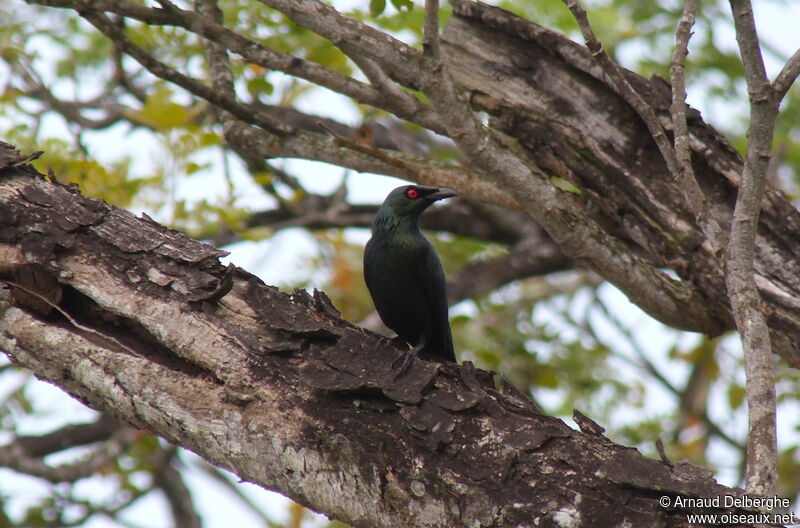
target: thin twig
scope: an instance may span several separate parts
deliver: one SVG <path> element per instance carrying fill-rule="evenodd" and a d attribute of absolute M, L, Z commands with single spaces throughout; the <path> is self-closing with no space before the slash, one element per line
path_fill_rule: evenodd
<path fill-rule="evenodd" d="M 97 448 L 88 453 L 85 457 L 77 461 L 57 466 L 52 466 L 46 463 L 43 457 L 32 457 L 26 454 L 23 446 L 13 443 L 0 447 L 0 465 L 11 468 L 21 473 L 39 477 L 53 483 L 64 482 L 73 482 L 87 477 L 97 473 L 99 469 L 110 464 L 120 456 L 141 434 L 138 430 L 126 427 L 119 430 Z"/>
<path fill-rule="evenodd" d="M 671 467 L 673 466 L 672 462 L 668 458 L 662 441 L 660 437 L 656 439 L 655 445 L 662 462 L 667 465 Z"/>
<path fill-rule="evenodd" d="M 787 62 L 779 73 L 772 85 L 774 90 L 777 103 L 780 103 L 800 73 L 800 49 L 797 49 Z"/>
<path fill-rule="evenodd" d="M 674 142 L 674 149 L 680 173 L 684 195 L 692 211 L 697 214 L 708 210 L 707 203 L 695 177 L 691 159 L 690 136 L 687 124 L 686 113 L 685 62 L 688 55 L 688 43 L 692 34 L 691 28 L 694 24 L 698 0 L 686 0 L 676 33 L 675 46 L 670 69 L 672 100 L 670 109 L 672 118 Z M 714 252 L 718 254 L 723 240 L 714 237 L 709 237 L 710 242 L 714 243 Z"/>
<path fill-rule="evenodd" d="M 276 120 L 264 112 L 255 111 L 251 106 L 242 104 L 228 94 L 219 92 L 197 80 L 181 73 L 156 59 L 134 43 L 104 15 L 93 12 L 83 12 L 82 16 L 114 42 L 126 53 L 132 57 L 154 75 L 182 87 L 189 92 L 202 98 L 228 112 L 247 123 L 256 124 L 269 131 L 279 134 L 289 134 L 293 132 L 292 128 Z"/>
<path fill-rule="evenodd" d="M 435 61 L 439 61 L 441 57 L 440 52 L 439 23 L 439 4 L 438 0 L 425 0 L 425 15 L 424 28 L 423 49 L 424 53 L 430 57 Z"/>
<path fill-rule="evenodd" d="M 746 488 L 749 493 L 772 496 L 777 490 L 776 396 L 769 329 L 754 274 L 755 246 L 758 222 L 769 164 L 778 105 L 775 92 L 767 77 L 764 65 L 752 10 L 749 0 L 730 0 L 731 7 L 750 100 L 750 123 L 744 168 L 735 206 L 726 263 L 726 285 L 735 321 L 743 344 L 749 424 L 747 451 Z"/>

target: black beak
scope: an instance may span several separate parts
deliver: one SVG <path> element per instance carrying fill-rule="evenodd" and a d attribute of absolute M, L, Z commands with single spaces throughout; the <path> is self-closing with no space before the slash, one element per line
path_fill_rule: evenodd
<path fill-rule="evenodd" d="M 426 196 L 426 200 L 427 199 L 431 201 L 436 201 L 450 197 L 457 196 L 457 193 L 449 189 L 442 188 Z"/>

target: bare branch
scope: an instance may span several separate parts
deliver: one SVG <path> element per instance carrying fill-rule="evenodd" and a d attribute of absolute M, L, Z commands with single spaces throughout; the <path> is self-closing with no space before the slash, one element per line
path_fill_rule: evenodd
<path fill-rule="evenodd" d="M 65 450 L 74 447 L 106 440 L 114 434 L 122 425 L 108 414 L 102 414 L 95 422 L 66 426 L 46 434 L 35 436 L 19 436 L 14 439 L 13 443 L 19 446 L 27 456 L 40 458 L 52 453 Z"/>
<path fill-rule="evenodd" d="M 280 71 L 350 97 L 361 103 L 385 109 L 404 119 L 441 133 L 439 121 L 429 107 L 409 94 L 399 97 L 388 97 L 386 92 L 308 60 L 274 50 L 229 29 L 209 18 L 202 17 L 191 11 L 183 10 L 173 4 L 164 2 L 165 8 L 150 8 L 128 0 L 98 0 L 87 6 L 76 0 L 33 0 L 39 4 L 53 7 L 72 8 L 85 13 L 91 10 L 96 13 L 109 12 L 141 21 L 150 25 L 172 25 L 192 31 L 239 55 L 249 63 L 271 70 Z M 354 61 L 363 69 L 364 65 L 359 54 L 353 54 Z M 387 65 L 382 62 L 381 66 L 387 72 Z"/>
<path fill-rule="evenodd" d="M 448 279 L 448 300 L 451 305 L 462 300 L 484 294 L 514 281 L 534 276 L 539 276 L 574 268 L 576 264 L 563 254 L 551 240 L 549 245 L 540 239 L 527 239 L 509 249 L 508 253 L 499 257 L 465 266 Z"/>
<path fill-rule="evenodd" d="M 572 13 L 583 35 L 587 47 L 609 77 L 616 88 L 632 106 L 645 123 L 660 151 L 670 171 L 677 180 L 680 174 L 678 163 L 673 149 L 660 122 L 655 114 L 653 109 L 630 84 L 625 77 L 622 68 L 613 61 L 603 48 L 593 31 L 586 12 L 577 0 L 563 0 L 565 4 Z"/>
<path fill-rule="evenodd" d="M 206 45 L 205 56 L 210 68 L 213 89 L 224 92 L 230 99 L 235 99 L 234 80 L 230 65 L 230 61 L 227 52 L 224 47 L 209 39 L 205 40 Z M 196 0 L 195 5 L 198 15 L 204 19 L 213 21 L 219 25 L 222 21 L 222 12 L 218 6 L 216 0 Z M 170 11 L 178 8 L 170 3 Z"/>
<path fill-rule="evenodd" d="M 254 112 L 250 106 L 242 104 L 234 99 L 228 93 L 220 93 L 213 88 L 175 70 L 153 57 L 131 41 L 128 37 L 105 16 L 92 12 L 83 12 L 82 16 L 104 34 L 116 43 L 124 51 L 135 59 L 153 74 L 173 83 L 229 112 L 245 122 L 255 124 L 279 134 L 292 133 L 290 129 L 264 112 Z"/>
<path fill-rule="evenodd" d="M 685 63 L 688 52 L 688 43 L 691 37 L 691 29 L 694 24 L 698 0 L 685 0 L 684 9 L 676 33 L 676 42 L 672 61 L 670 67 L 672 98 L 671 109 L 674 140 L 674 150 L 679 171 L 679 177 L 685 197 L 693 213 L 700 219 L 703 215 L 707 215 L 708 205 L 703 193 L 695 178 L 691 157 L 690 137 L 686 117 Z M 705 231 L 709 241 L 715 253 L 719 256 L 724 245 L 721 229 L 714 223 L 713 231 Z M 700 225 L 705 229 L 704 222 Z"/>
<path fill-rule="evenodd" d="M 135 325 L 151 357 L 122 354 L 92 342 L 73 328 L 45 321 L 24 307 L 0 303 L 0 343 L 14 360 L 79 398 L 198 453 L 212 463 L 355 526 L 441 526 L 472 525 L 517 526 L 521 523 L 558 524 L 563 512 L 609 525 L 623 521 L 636 526 L 648 526 L 655 520 L 670 526 L 685 526 L 686 510 L 665 508 L 657 496 L 741 496 L 740 492 L 716 484 L 707 472 L 689 464 L 671 468 L 598 435 L 581 433 L 538 411 L 525 394 L 470 365 L 433 364 L 413 357 L 410 369 L 398 380 L 390 364 L 404 353 L 374 335 L 343 321 L 322 294 L 283 293 L 239 269 L 234 272 L 234 284 L 225 297 L 192 310 L 188 305 L 215 280 L 225 280 L 227 269 L 217 262 L 219 252 L 166 229 L 14 170 L 4 176 L 0 199 L 12 223 L 5 231 L 20 240 L 27 234 L 42 245 L 72 229 L 75 252 L 52 250 L 47 254 L 48 270 L 83 295 L 74 302 L 97 312 L 91 323 L 100 329 L 124 320 Z M 160 242 L 130 255 L 131 241 L 151 242 L 155 236 Z M 52 222 L 52 232 L 37 232 L 30 219 Z M 169 269 L 173 284 L 159 286 L 159 269 Z M 54 220 L 68 211 L 73 224 L 63 228 Z M 590 509 L 575 509 L 575 497 L 581 496 Z M 131 281 L 131 262 L 143 275 Z M 551 468 L 560 465 L 572 470 L 553 472 Z"/>
<path fill-rule="evenodd" d="M 334 8 L 318 0 L 258 0 L 264 4 L 279 11 L 296 23 L 327 39 L 349 56 L 356 54 L 366 57 L 374 61 L 404 85 L 414 88 L 419 87 L 416 80 L 424 73 L 420 66 L 422 56 L 420 52 L 397 39 L 355 19 L 343 15 Z"/>
<path fill-rule="evenodd" d="M 114 67 L 113 76 L 113 81 L 135 97 L 140 103 L 145 103 L 147 96 L 146 91 L 133 82 L 136 74 L 130 76 L 125 69 L 123 63 L 124 52 L 119 47 L 116 43 L 113 43 L 113 47 L 111 55 Z M 117 21 L 121 26 L 126 20 L 122 17 L 118 17 Z"/>
<path fill-rule="evenodd" d="M 174 446 L 169 446 L 159 450 L 154 460 L 155 470 L 153 474 L 154 484 L 163 491 L 171 510 L 174 521 L 174 526 L 184 528 L 201 528 L 202 522 L 198 514 L 197 509 L 192 500 L 191 494 L 175 464 L 179 464 L 178 449 Z"/>
<path fill-rule="evenodd" d="M 726 284 L 736 324 L 743 343 L 749 423 L 747 454 L 746 487 L 749 492 L 764 495 L 775 494 L 777 486 L 776 396 L 769 329 L 754 275 L 755 249 L 758 223 L 771 153 L 773 135 L 778 105 L 764 66 L 751 5 L 748 0 L 730 0 L 739 48 L 744 68 L 750 102 L 750 123 L 744 169 L 734 211 L 726 264 Z"/>
<path fill-rule="evenodd" d="M 14 443 L 0 448 L 0 466 L 4 466 L 19 472 L 39 477 L 53 483 L 64 482 L 72 482 L 95 474 L 99 469 L 113 461 L 141 434 L 138 430 L 130 428 L 122 428 L 107 441 L 77 462 L 63 464 L 59 466 L 50 466 L 41 458 L 26 454 L 24 446 Z"/>
<path fill-rule="evenodd" d="M 439 29 L 439 4 L 438 0 L 425 0 L 425 14 L 424 31 L 423 50 L 430 58 L 437 62 L 441 61 Z"/>
<path fill-rule="evenodd" d="M 124 114 L 124 106 L 115 101 L 111 90 L 107 90 L 89 100 L 81 101 L 66 101 L 56 97 L 39 76 L 28 60 L 24 55 L 19 58 L 8 62 L 10 68 L 18 75 L 25 87 L 21 89 L 26 96 L 39 101 L 49 110 L 59 113 L 68 121 L 87 129 L 99 129 L 106 128 L 121 120 L 125 119 Z M 100 118 L 88 118 L 82 113 L 87 110 L 102 110 L 106 115 Z"/>
<path fill-rule="evenodd" d="M 314 134 L 295 134 L 278 139 L 262 130 L 237 124 L 234 131 L 244 152 L 260 157 L 294 157 L 322 161 L 364 172 L 371 172 L 399 177 L 423 184 L 455 188 L 464 196 L 519 210 L 520 205 L 496 183 L 484 180 L 483 175 L 475 171 L 445 163 L 437 162 L 395 151 L 374 148 L 340 137 L 335 139 Z"/>
<path fill-rule="evenodd" d="M 773 88 L 778 104 L 782 100 L 795 81 L 800 73 L 800 49 L 797 49 L 781 70 L 773 83 Z"/>

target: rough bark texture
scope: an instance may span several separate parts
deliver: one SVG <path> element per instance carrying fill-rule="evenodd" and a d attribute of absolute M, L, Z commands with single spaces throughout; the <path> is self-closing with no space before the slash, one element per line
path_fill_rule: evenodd
<path fill-rule="evenodd" d="M 738 44 L 743 63 L 750 102 L 750 122 L 742 180 L 734 211 L 726 264 L 726 280 L 731 306 L 743 346 L 746 381 L 749 428 L 747 449 L 746 488 L 750 493 L 774 494 L 778 485 L 778 460 L 776 410 L 776 386 L 769 329 L 754 275 L 754 263 L 755 243 L 760 211 L 772 153 L 773 135 L 781 101 L 768 78 L 761 53 L 753 12 L 749 0 L 730 0 Z"/>
<path fill-rule="evenodd" d="M 569 180 L 582 190 L 581 205 L 612 232 L 638 248 L 660 265 L 675 270 L 683 280 L 691 282 L 704 295 L 709 318 L 688 329 L 713 334 L 734 328 L 726 293 L 722 255 L 716 255 L 687 208 L 684 197 L 643 122 L 606 79 L 602 69 L 585 47 L 500 9 L 466 0 L 453 0 L 454 12 L 444 31 L 444 52 L 450 71 L 469 92 L 473 106 L 490 113 L 492 125 L 516 139 L 545 173 Z M 800 213 L 779 193 L 768 188 L 763 203 L 756 248 L 756 281 L 764 302 L 776 352 L 794 366 L 800 365 L 800 240 Z M 744 162 L 728 143 L 691 109 L 687 114 L 694 172 L 708 202 L 709 212 L 725 233 L 730 230 L 732 212 Z M 669 86 L 659 78 L 646 79 L 627 71 L 627 81 L 654 107 L 666 130 L 671 131 Z"/>
<path fill-rule="evenodd" d="M 75 189 L 45 181 L 8 145 L 0 149 L 0 276 L 10 287 L 0 299 L 0 346 L 13 360 L 90 405 L 187 448 L 247 480 L 278 491 L 314 509 L 358 527 L 525 526 L 687 526 L 686 511 L 660 507 L 660 496 L 710 497 L 743 493 L 717 485 L 708 471 L 687 463 L 670 464 L 645 458 L 638 451 L 611 443 L 594 422 L 576 414 L 583 431 L 575 431 L 559 420 L 539 413 L 525 395 L 470 365 L 439 365 L 415 359 L 407 373 L 399 374 L 389 367 L 401 352 L 386 340 L 343 321 L 322 292 L 284 294 L 241 269 L 219 265 L 220 251 L 145 219 L 80 195 Z"/>

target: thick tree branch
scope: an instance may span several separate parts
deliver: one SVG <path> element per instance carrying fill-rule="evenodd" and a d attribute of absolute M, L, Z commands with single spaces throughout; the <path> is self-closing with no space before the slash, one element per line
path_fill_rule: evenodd
<path fill-rule="evenodd" d="M 264 158 L 279 157 L 292 157 L 323 161 L 364 172 L 371 172 L 399 177 L 422 184 L 458 189 L 462 196 L 519 210 L 521 206 L 510 195 L 494 182 L 487 181 L 477 171 L 412 156 L 399 152 L 369 147 L 353 141 L 344 142 L 341 138 L 328 138 L 312 134 L 296 134 L 279 138 L 258 129 L 237 123 L 232 132 L 237 142 L 247 154 Z"/>
<path fill-rule="evenodd" d="M 8 259 L 1 278 L 26 276 L 21 270 L 33 267 L 63 293 L 58 306 L 75 320 L 115 339 L 99 340 L 52 312 L 48 315 L 23 300 L 0 303 L 0 346 L 17 364 L 30 369 L 92 406 L 192 450 L 213 463 L 354 526 L 421 527 L 467 525 L 517 526 L 521 523 L 555 524 L 565 517 L 583 526 L 688 526 L 685 509 L 661 507 L 658 497 L 740 496 L 742 492 L 716 485 L 708 472 L 685 462 L 669 465 L 642 457 L 637 451 L 618 446 L 596 432 L 580 432 L 538 412 L 527 397 L 472 366 L 438 365 L 415 359 L 400 377 L 390 365 L 405 352 L 342 320 L 323 293 L 285 295 L 242 270 L 220 266 L 218 250 L 45 180 L 7 157 L 20 156 L 6 149 L 0 159 L 0 245 Z M 137 351 L 133 355 L 115 342 Z"/>
<path fill-rule="evenodd" d="M 461 100 L 439 97 L 452 101 L 438 126 L 460 136 L 461 147 L 483 161 L 475 165 L 484 173 L 434 164 L 361 144 L 347 146 L 335 140 L 302 133 L 270 134 L 244 124 L 254 122 L 252 107 L 245 120 L 238 102 L 227 100 L 239 114 L 228 132 L 239 152 L 253 158 L 296 157 L 324 161 L 359 170 L 395 175 L 421 182 L 453 187 L 486 201 L 527 210 L 574 259 L 583 259 L 657 318 L 674 326 L 714 334 L 733 327 L 729 304 L 724 295 L 724 275 L 706 229 L 697 229 L 697 215 L 670 171 L 664 157 L 615 83 L 585 48 L 498 9 L 465 0 L 454 0 L 454 14 L 444 31 L 443 54 Z M 800 350 L 794 335 L 800 328 L 800 289 L 794 233 L 800 232 L 800 219 L 792 206 L 775 193 L 767 192 L 763 228 L 767 251 L 759 252 L 756 281 L 764 297 L 777 352 L 794 364 L 800 364 Z M 432 88 L 437 76 L 422 53 L 317 1 L 270 0 L 267 4 L 328 39 L 352 57 L 368 60 L 404 88 Z M 703 124 L 696 112 L 687 109 L 687 123 L 696 179 L 706 198 L 709 217 L 726 232 L 730 225 L 730 203 L 742 170 L 741 160 L 713 130 Z M 668 88 L 656 79 L 649 81 L 625 71 L 624 80 L 651 106 L 662 127 L 671 128 Z M 466 102 L 491 114 L 491 144 L 483 141 L 481 124 L 464 121 Z M 548 179 L 553 176 L 576 184 L 581 196 L 558 190 Z M 145 16 L 160 16 L 166 24 L 174 9 L 154 9 L 140 6 Z M 82 10 L 91 10 L 95 4 L 48 0 L 53 5 L 76 5 Z M 674 270 L 682 280 L 672 280 L 651 263 Z M 215 91 L 199 82 L 200 97 Z M 548 72 L 532 82 L 527 72 Z M 281 121 L 264 110 L 267 121 Z M 227 110 L 218 93 L 215 104 Z M 791 77 L 791 60 L 784 77 Z"/>
<path fill-rule="evenodd" d="M 673 269 L 684 280 L 697 286 L 705 299 L 699 306 L 726 330 L 734 327 L 724 280 L 724 270 L 689 207 L 655 143 L 623 94 L 618 93 L 587 49 L 557 34 L 498 9 L 466 0 L 453 0 L 454 12 L 445 29 L 443 44 L 449 70 L 469 93 L 472 105 L 492 115 L 492 126 L 513 137 L 546 173 L 573 181 L 582 191 L 580 207 L 618 237 L 635 243 L 654 260 Z M 796 337 L 800 332 L 800 256 L 795 249 L 800 246 L 800 214 L 780 194 L 768 189 L 765 195 L 756 256 L 756 282 L 763 296 L 776 352 L 796 366 L 800 364 L 800 348 Z M 694 172 L 708 203 L 708 211 L 725 232 L 730 228 L 733 202 L 743 168 L 742 160 L 722 137 L 702 122 L 696 110 L 686 110 Z M 670 126 L 669 109 L 672 99 L 667 85 L 657 78 L 647 80 L 628 72 L 627 81 L 656 109 L 664 126 Z M 608 269 L 596 267 L 600 274 L 609 279 Z M 623 268 L 635 268 L 627 262 Z"/>
<path fill-rule="evenodd" d="M 614 87 L 632 107 L 644 122 L 659 150 L 669 171 L 675 180 L 681 182 L 680 186 L 689 207 L 706 237 L 707 242 L 713 249 L 714 253 L 720 256 L 724 247 L 724 234 L 717 222 L 710 214 L 708 205 L 702 190 L 697 183 L 691 169 L 691 161 L 686 143 L 688 139 L 688 131 L 685 126 L 685 91 L 683 85 L 683 65 L 691 27 L 693 20 L 695 7 L 687 3 L 676 36 L 676 46 L 671 69 L 671 73 L 675 74 L 673 89 L 678 89 L 678 93 L 673 93 L 672 106 L 673 129 L 675 137 L 675 146 L 670 144 L 663 126 L 654 109 L 630 83 L 624 70 L 612 60 L 596 37 L 585 12 L 578 0 L 563 0 L 573 14 L 583 34 L 587 47 L 611 80 Z"/>
<path fill-rule="evenodd" d="M 571 257 L 583 261 L 625 292 L 645 311 L 675 327 L 697 329 L 699 325 L 711 324 L 705 311 L 692 314 L 698 318 L 689 323 L 686 312 L 687 307 L 701 302 L 698 292 L 688 284 L 674 281 L 642 259 L 627 252 L 618 241 L 608 236 L 585 212 L 575 201 L 565 196 L 522 151 L 495 132 L 482 126 L 469 109 L 448 71 L 432 59 L 428 67 L 436 76 L 421 77 L 422 87 L 442 117 L 449 134 L 468 159 L 488 174 L 492 174 L 503 187 L 512 190 L 516 199 L 525 209 Z"/>

